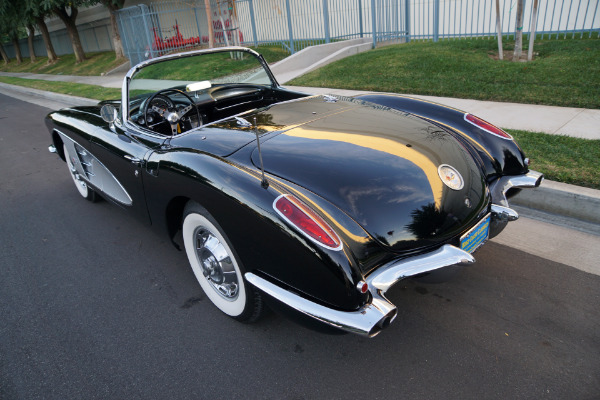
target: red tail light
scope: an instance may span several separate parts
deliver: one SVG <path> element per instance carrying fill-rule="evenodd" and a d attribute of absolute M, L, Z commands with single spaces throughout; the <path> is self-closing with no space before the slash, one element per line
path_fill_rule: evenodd
<path fill-rule="evenodd" d="M 292 195 L 288 194 L 284 194 L 276 198 L 273 204 L 275 211 L 285 220 L 298 229 L 312 241 L 326 248 L 333 250 L 340 250 L 342 246 L 341 240 L 332 228 L 318 215 L 304 203 Z"/>
<path fill-rule="evenodd" d="M 512 136 L 507 133 L 501 129 L 495 126 L 484 120 L 473 115 L 467 113 L 464 117 L 466 121 L 478 127 L 491 134 L 504 139 L 509 140 L 513 140 Z"/>

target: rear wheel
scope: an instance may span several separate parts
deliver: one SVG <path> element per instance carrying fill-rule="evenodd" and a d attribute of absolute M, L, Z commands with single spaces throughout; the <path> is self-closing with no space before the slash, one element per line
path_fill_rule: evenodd
<path fill-rule="evenodd" d="M 95 191 L 89 187 L 76 171 L 74 166 L 73 157 L 76 155 L 71 155 L 68 150 L 67 146 L 63 145 L 63 148 L 66 162 L 71 176 L 80 195 L 86 199 L 92 202 L 97 201 L 97 195 Z"/>
<path fill-rule="evenodd" d="M 259 292 L 244 280 L 243 268 L 225 233 L 213 217 L 202 207 L 196 203 L 191 202 L 185 207 L 182 233 L 187 256 L 194 273 L 200 285 L 207 296 L 217 308 L 234 319 L 244 322 L 253 322 L 259 318 L 263 310 L 263 301 Z"/>

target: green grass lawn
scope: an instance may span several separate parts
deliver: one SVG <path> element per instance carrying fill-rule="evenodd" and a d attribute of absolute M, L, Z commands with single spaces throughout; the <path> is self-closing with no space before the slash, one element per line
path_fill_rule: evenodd
<path fill-rule="evenodd" d="M 65 94 L 99 100 L 106 100 L 121 99 L 121 89 L 113 88 L 109 88 L 93 85 L 75 83 L 69 82 L 51 81 L 0 76 L 0 82 L 15 85 L 28 87 L 36 89 Z"/>
<path fill-rule="evenodd" d="M 590 108 L 600 108 L 600 41 L 597 37 L 591 39 L 568 39 L 536 41 L 534 49 L 538 54 L 532 62 L 499 61 L 493 58 L 497 53 L 497 41 L 492 38 L 445 40 L 437 43 L 419 41 L 379 48 L 340 60 L 288 82 L 288 85 L 325 87 L 453 97 L 496 101 Z M 508 43 L 504 49 L 512 51 L 512 46 Z"/>
<path fill-rule="evenodd" d="M 0 71 L 7 72 L 24 72 L 46 74 L 73 75 L 88 76 L 97 76 L 112 70 L 126 61 L 116 59 L 114 52 L 99 52 L 95 53 L 86 53 L 87 60 L 77 65 L 74 54 L 60 56 L 58 62 L 51 65 L 47 64 L 47 57 L 37 57 L 36 63 L 31 63 L 29 58 L 25 58 L 21 64 L 17 65 L 16 60 L 12 59 L 10 63 L 6 64 L 0 64 Z"/>

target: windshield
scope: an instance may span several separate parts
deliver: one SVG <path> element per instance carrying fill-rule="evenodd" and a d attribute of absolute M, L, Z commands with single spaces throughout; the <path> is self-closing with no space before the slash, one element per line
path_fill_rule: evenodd
<path fill-rule="evenodd" d="M 214 86 L 230 84 L 273 85 L 271 79 L 257 56 L 247 51 L 234 50 L 236 51 L 220 51 L 190 55 L 185 54 L 178 57 L 151 64 L 142 68 L 133 75 L 130 82 L 128 96 L 131 107 L 142 98 L 161 90 L 175 88 L 194 93 Z"/>

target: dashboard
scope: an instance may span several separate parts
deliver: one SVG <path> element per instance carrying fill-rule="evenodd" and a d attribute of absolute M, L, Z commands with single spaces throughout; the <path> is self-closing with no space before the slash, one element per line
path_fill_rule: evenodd
<path fill-rule="evenodd" d="M 156 133 L 170 136 L 179 134 L 201 126 L 211 122 L 229 117 L 249 109 L 260 107 L 270 103 L 265 94 L 269 92 L 269 88 L 257 85 L 224 84 L 214 86 L 208 89 L 196 92 L 184 92 L 185 87 L 177 87 L 158 91 L 146 97 L 138 103 L 132 105 L 130 117 L 133 122 L 140 126 L 151 130 Z"/>

